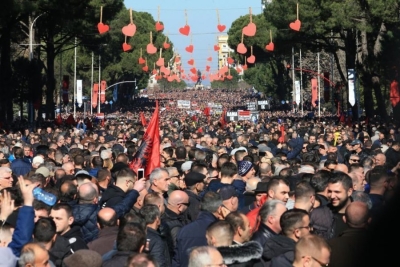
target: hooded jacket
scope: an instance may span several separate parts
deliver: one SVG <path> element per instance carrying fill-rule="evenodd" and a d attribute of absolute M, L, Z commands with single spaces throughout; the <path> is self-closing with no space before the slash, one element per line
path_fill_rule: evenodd
<path fill-rule="evenodd" d="M 226 265 L 230 267 L 260 267 L 265 265 L 261 258 L 263 250 L 262 246 L 258 242 L 254 241 L 250 241 L 243 244 L 237 244 L 230 246 L 216 247 L 221 254 Z"/>
<path fill-rule="evenodd" d="M 84 240 L 83 240 L 81 231 L 79 226 L 73 226 L 70 230 L 63 235 L 63 237 L 67 239 L 70 244 L 71 247 L 74 252 L 81 249 L 88 249 L 88 247 Z"/>
<path fill-rule="evenodd" d="M 62 236 L 57 235 L 56 239 L 49 251 L 49 255 L 50 259 L 54 264 L 57 267 L 61 267 L 64 258 L 72 254 L 73 252 L 71 248 L 70 244 L 66 238 Z"/>
<path fill-rule="evenodd" d="M 110 185 L 103 193 L 101 199 L 99 203 L 99 206 L 102 208 L 107 207 L 111 207 L 117 204 L 122 201 L 126 194 L 122 189 L 117 186 L 114 185 Z"/>

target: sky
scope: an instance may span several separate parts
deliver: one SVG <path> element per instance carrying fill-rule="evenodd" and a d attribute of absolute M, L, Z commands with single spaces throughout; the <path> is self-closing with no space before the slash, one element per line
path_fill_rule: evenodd
<path fill-rule="evenodd" d="M 193 58 L 197 69 L 204 71 L 207 64 L 207 58 L 211 56 L 213 59 L 210 65 L 212 73 L 217 70 L 217 52 L 213 51 L 213 47 L 217 42 L 217 35 L 226 35 L 233 21 L 241 16 L 249 14 L 249 7 L 252 7 L 252 13 L 256 15 L 261 13 L 262 9 L 261 4 L 261 0 L 165 0 L 124 0 L 126 8 L 138 11 L 149 12 L 157 22 L 158 18 L 158 6 L 159 8 L 159 19 L 163 22 L 165 27 L 164 31 L 172 42 L 177 52 L 181 55 L 183 66 L 187 74 L 190 67 L 186 62 Z M 189 36 L 185 36 L 179 33 L 179 28 L 186 25 L 185 10 L 187 15 L 187 22 L 191 29 Z M 226 26 L 225 32 L 220 33 L 217 28 L 218 22 L 217 11 L 218 9 L 220 23 Z M 188 53 L 184 49 L 192 43 L 194 47 L 193 53 Z M 210 81 L 204 81 L 203 84 L 207 85 Z"/>

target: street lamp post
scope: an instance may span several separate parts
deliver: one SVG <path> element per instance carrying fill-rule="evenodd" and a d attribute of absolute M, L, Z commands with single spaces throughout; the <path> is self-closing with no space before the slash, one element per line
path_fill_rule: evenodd
<path fill-rule="evenodd" d="M 29 27 L 29 61 L 32 61 L 33 59 L 33 27 L 36 21 L 39 17 L 43 15 L 44 14 L 41 14 L 34 18 Z M 28 115 L 30 123 L 33 123 L 34 115 L 33 102 L 32 98 L 33 98 L 32 88 L 30 88 L 30 91 L 28 105 Z"/>

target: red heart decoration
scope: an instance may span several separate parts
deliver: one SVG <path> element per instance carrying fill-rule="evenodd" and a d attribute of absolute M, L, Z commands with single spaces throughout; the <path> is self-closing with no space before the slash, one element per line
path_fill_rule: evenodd
<path fill-rule="evenodd" d="M 188 36 L 190 32 L 190 27 L 189 25 L 185 25 L 185 26 L 180 28 L 179 31 L 182 35 L 184 35 Z"/>
<path fill-rule="evenodd" d="M 188 53 L 192 53 L 194 48 L 194 46 L 192 45 L 190 45 L 185 48 L 185 49 Z"/>
<path fill-rule="evenodd" d="M 267 47 L 265 47 L 267 51 L 272 51 L 270 52 L 274 51 L 274 44 L 275 43 L 271 42 L 267 45 L 265 46 Z"/>
<path fill-rule="evenodd" d="M 148 71 L 148 66 L 144 66 L 143 68 L 142 66 L 142 70 L 146 72 Z"/>
<path fill-rule="evenodd" d="M 160 74 L 159 76 L 158 74 L 155 78 L 156 80 L 160 80 L 161 78 Z"/>
<path fill-rule="evenodd" d="M 238 67 L 236 67 L 236 70 L 239 74 L 241 71 L 242 70 Z"/>
<path fill-rule="evenodd" d="M 134 36 L 134 35 L 136 31 L 136 25 L 133 23 L 123 27 L 122 29 L 122 33 L 127 36 L 131 37 Z"/>
<path fill-rule="evenodd" d="M 164 58 L 159 58 L 156 63 L 156 65 L 160 67 L 163 66 L 164 66 Z"/>
<path fill-rule="evenodd" d="M 165 49 L 169 49 L 170 48 L 170 44 L 166 42 L 163 43 L 163 48 Z"/>
<path fill-rule="evenodd" d="M 152 74 L 155 75 L 159 72 L 155 69 L 153 69 Z"/>
<path fill-rule="evenodd" d="M 194 67 L 190 69 L 190 72 L 194 74 L 198 73 L 197 72 L 196 68 Z"/>
<path fill-rule="evenodd" d="M 219 51 L 220 49 L 221 48 L 217 45 L 214 45 L 214 51 Z"/>
<path fill-rule="evenodd" d="M 170 69 L 169 68 L 165 68 L 164 71 L 164 73 L 167 77 L 170 73 Z"/>
<path fill-rule="evenodd" d="M 206 72 L 209 72 L 210 70 L 210 66 L 206 65 Z"/>
<path fill-rule="evenodd" d="M 164 29 L 164 25 L 159 22 L 156 22 L 155 27 L 156 31 L 162 31 Z"/>
<path fill-rule="evenodd" d="M 126 43 L 123 43 L 122 48 L 123 46 L 123 51 L 125 52 L 131 50 L 132 47 L 130 47 L 132 46 Z"/>
<path fill-rule="evenodd" d="M 247 58 L 247 62 L 251 64 L 253 64 L 255 61 L 255 57 L 256 56 L 252 55 L 251 56 Z"/>
<path fill-rule="evenodd" d="M 232 80 L 233 76 L 231 75 L 227 75 L 226 78 L 230 80 Z"/>
<path fill-rule="evenodd" d="M 255 35 L 256 31 L 256 25 L 254 23 L 250 23 L 242 29 L 242 33 L 247 36 L 251 36 L 250 37 Z"/>
<path fill-rule="evenodd" d="M 188 62 L 189 65 L 193 65 L 194 63 L 194 59 L 190 59 Z"/>
<path fill-rule="evenodd" d="M 155 54 L 157 52 L 157 48 L 151 43 L 149 43 L 146 48 L 147 53 L 150 54 Z"/>
<path fill-rule="evenodd" d="M 208 61 L 212 62 L 210 61 L 212 61 L 212 57 L 208 57 L 207 60 Z"/>
<path fill-rule="evenodd" d="M 247 50 L 246 46 L 242 43 L 240 43 L 237 47 L 237 52 L 241 54 L 245 54 L 247 51 Z"/>
<path fill-rule="evenodd" d="M 290 23 L 289 27 L 293 30 L 295 31 L 299 31 L 301 27 L 301 21 L 297 19 L 295 22 Z"/>
<path fill-rule="evenodd" d="M 140 57 L 138 61 L 140 65 L 141 64 L 145 64 L 146 60 L 141 57 Z"/>
<path fill-rule="evenodd" d="M 234 60 L 230 57 L 228 57 L 227 60 L 228 64 L 233 64 L 234 62 Z"/>
<path fill-rule="evenodd" d="M 98 30 L 100 34 L 107 33 L 105 32 L 109 31 L 109 26 L 100 22 L 99 24 L 98 22 L 97 28 L 98 26 Z"/>
<path fill-rule="evenodd" d="M 243 70 L 247 70 L 248 68 L 247 64 L 246 64 L 242 66 Z"/>
<path fill-rule="evenodd" d="M 168 76 L 167 80 L 170 82 L 172 82 L 174 80 L 173 76 Z"/>
<path fill-rule="evenodd" d="M 179 63 L 180 61 L 180 57 L 176 57 L 175 59 L 175 63 Z"/>
<path fill-rule="evenodd" d="M 203 81 L 204 80 L 206 79 L 206 76 L 204 75 L 201 76 Z"/>
<path fill-rule="evenodd" d="M 226 26 L 221 24 L 220 24 L 218 25 L 217 26 L 217 27 L 219 31 L 219 32 L 223 32 L 226 28 Z"/>

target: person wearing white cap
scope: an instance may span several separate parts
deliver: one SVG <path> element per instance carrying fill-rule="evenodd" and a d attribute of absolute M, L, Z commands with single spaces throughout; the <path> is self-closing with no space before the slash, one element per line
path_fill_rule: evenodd
<path fill-rule="evenodd" d="M 37 169 L 40 165 L 44 163 L 44 160 L 42 156 L 35 156 L 32 161 L 32 167 L 35 169 Z"/>

